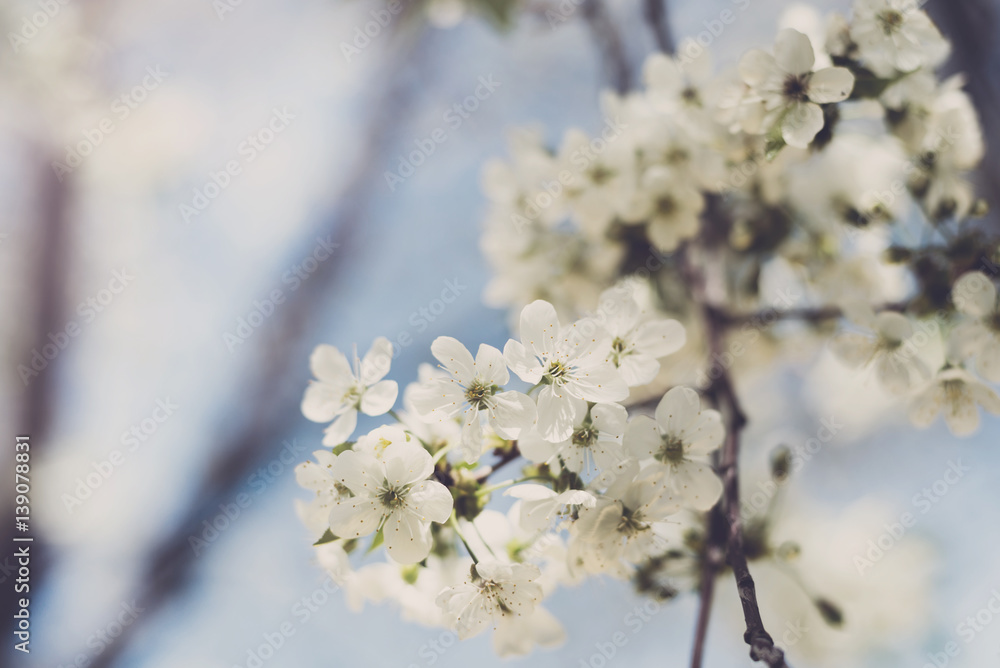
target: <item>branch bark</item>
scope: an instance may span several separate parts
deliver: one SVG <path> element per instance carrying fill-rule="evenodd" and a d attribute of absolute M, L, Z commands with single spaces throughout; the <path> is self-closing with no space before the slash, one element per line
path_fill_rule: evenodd
<path fill-rule="evenodd" d="M 608 79 L 619 94 L 627 92 L 631 85 L 631 79 L 630 68 L 620 36 L 602 0 L 584 0 L 582 7 L 583 16 L 590 30 L 593 39 L 601 55 L 601 61 L 606 70 Z"/>
<path fill-rule="evenodd" d="M 643 13 L 645 19 L 653 33 L 657 45 L 662 54 L 673 55 L 676 49 L 668 17 L 667 0 L 644 0 Z"/>

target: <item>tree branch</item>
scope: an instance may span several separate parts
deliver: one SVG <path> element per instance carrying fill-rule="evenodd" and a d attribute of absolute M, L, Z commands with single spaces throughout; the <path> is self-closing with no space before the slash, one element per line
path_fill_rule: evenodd
<path fill-rule="evenodd" d="M 619 34 L 608 13 L 607 9 L 601 0 L 584 0 L 582 7 L 582 12 L 589 28 L 593 39 L 601 54 L 601 60 L 607 73 L 608 78 L 618 93 L 622 94 L 629 90 L 631 83 L 630 67 Z"/>
<path fill-rule="evenodd" d="M 662 53 L 670 55 L 674 54 L 676 50 L 669 21 L 668 14 L 667 0 L 644 0 L 643 7 L 643 15 L 652 31 L 658 47 Z"/>

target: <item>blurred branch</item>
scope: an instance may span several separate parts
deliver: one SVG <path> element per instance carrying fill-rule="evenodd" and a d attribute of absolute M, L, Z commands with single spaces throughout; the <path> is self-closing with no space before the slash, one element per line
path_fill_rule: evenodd
<path fill-rule="evenodd" d="M 618 93 L 622 94 L 629 90 L 631 83 L 630 68 L 619 33 L 610 16 L 602 0 L 584 0 L 582 7 L 583 16 L 591 33 L 592 38 L 600 53 L 602 63 L 609 81 Z"/>
<path fill-rule="evenodd" d="M 384 183 L 381 174 L 390 149 L 404 124 L 383 116 L 412 106 L 416 88 L 408 78 L 420 65 L 422 53 L 428 42 L 425 31 L 399 31 L 399 44 L 385 66 L 385 74 L 373 78 L 385 83 L 367 106 L 376 111 L 367 116 L 363 157 L 340 194 L 336 207 L 319 231 L 322 235 L 332 232 L 341 260 L 322 263 L 300 290 L 290 294 L 288 303 L 273 318 L 275 334 L 263 344 L 262 365 L 254 367 L 253 380 L 243 416 L 245 420 L 225 441 L 175 529 L 154 546 L 141 579 L 136 605 L 146 610 L 96 657 L 90 668 L 106 668 L 117 663 L 134 638 L 189 585 L 197 557 L 189 544 L 189 537 L 198 534 L 204 520 L 218 510 L 219 504 L 231 501 L 245 482 L 248 475 L 298 422 L 304 364 L 309 349 L 307 333 L 314 315 L 323 311 L 321 307 L 349 263 L 357 233 Z M 311 244 L 315 230 L 304 236 Z"/>
<path fill-rule="evenodd" d="M 668 16 L 668 0 L 643 0 L 643 15 L 653 33 L 657 46 L 662 53 L 670 55 L 674 54 L 676 49 Z"/>
<path fill-rule="evenodd" d="M 28 301 L 35 309 L 22 349 L 17 355 L 18 363 L 31 364 L 32 349 L 39 349 L 48 342 L 48 335 L 62 330 L 66 323 L 65 303 L 71 253 L 69 227 L 70 192 L 69 177 L 64 180 L 58 178 L 51 166 L 53 158 L 46 149 L 41 149 L 37 163 L 38 223 L 34 228 L 36 232 L 36 251 L 31 264 L 33 272 L 26 277 L 23 285 L 35 288 L 35 293 Z M 48 366 L 29 381 L 23 395 L 15 429 L 17 434 L 31 436 L 31 456 L 35 462 L 47 445 L 53 420 L 54 392 L 59 356 L 48 361 Z M 32 585 L 40 589 L 49 565 L 47 545 L 42 535 L 35 535 L 32 544 Z M 10 493 L 4 494 L 3 517 L 14 517 L 13 476 L 4 482 Z M 13 632 L 14 595 L 12 587 L 4 597 L 5 624 L 9 623 L 8 631 Z M 4 536 L 6 545 L 11 545 L 16 533 L 14 523 L 10 522 Z"/>

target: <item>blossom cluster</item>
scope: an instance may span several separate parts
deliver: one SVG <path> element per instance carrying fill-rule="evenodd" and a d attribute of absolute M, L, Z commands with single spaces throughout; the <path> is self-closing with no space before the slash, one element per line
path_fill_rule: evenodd
<path fill-rule="evenodd" d="M 979 427 L 980 409 L 1000 413 L 1000 316 L 997 286 L 1000 244 L 976 220 L 987 213 L 967 179 L 985 150 L 978 118 L 958 76 L 942 81 L 937 73 L 951 47 L 914 0 L 856 0 L 851 16 L 788 18 L 771 47 L 750 50 L 732 72 L 714 72 L 709 52 L 695 41 L 681 42 L 677 57 L 654 53 L 643 66 L 644 90 L 604 95 L 605 126 L 597 136 L 572 128 L 553 149 L 539 133 L 520 131 L 511 136 L 511 160 L 489 162 L 482 177 L 489 204 L 481 245 L 494 273 L 484 300 L 509 310 L 517 338 L 471 350 L 455 338 L 440 335 L 430 347 L 438 366 L 425 365 L 400 396 L 396 381 L 386 380 L 393 354 L 389 341 L 380 337 L 363 358 L 320 345 L 309 360 L 315 379 L 306 390 L 301 411 L 312 421 L 327 424 L 321 450 L 296 470 L 298 482 L 315 494 L 298 512 L 316 539 L 317 558 L 343 588 L 353 607 L 368 601 L 394 600 L 407 620 L 454 629 L 464 639 L 492 627 L 498 654 L 518 654 L 560 642 L 566 633 L 542 602 L 558 588 L 597 574 L 632 581 L 641 592 L 662 598 L 698 589 L 703 573 L 724 571 L 710 545 L 723 493 L 716 453 L 727 437 L 714 381 L 723 373 L 737 376 L 776 358 L 780 343 L 795 337 L 795 350 L 828 351 L 849 367 L 865 369 L 888 395 L 907 397 L 911 422 L 926 428 L 941 414 L 954 435 L 967 436 Z M 744 519 L 746 558 L 776 564 L 785 577 L 801 554 L 799 543 L 773 527 L 778 485 L 787 477 L 787 454 L 774 456 L 764 513 Z M 844 623 L 842 607 L 803 584 L 823 577 L 792 577 L 823 622 L 835 630 Z M 873 589 L 869 604 L 850 608 L 860 619 L 882 615 L 879 601 L 905 599 Z M 393 420 L 353 440 L 359 413 Z M 513 501 L 506 513 L 486 507 L 497 492 Z M 516 461 L 521 473 L 499 481 L 496 472 Z"/>

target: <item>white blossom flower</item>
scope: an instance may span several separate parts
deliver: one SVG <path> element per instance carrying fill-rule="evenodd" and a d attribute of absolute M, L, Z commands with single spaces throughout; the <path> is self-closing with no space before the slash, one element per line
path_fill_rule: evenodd
<path fill-rule="evenodd" d="M 667 167 L 657 165 L 646 171 L 641 180 L 640 186 L 630 199 L 629 205 L 621 218 L 628 223 L 645 223 L 647 235 L 654 246 L 662 252 L 670 252 L 676 249 L 682 241 L 694 237 L 700 229 L 700 215 L 704 207 L 704 198 L 698 190 L 675 177 Z"/>
<path fill-rule="evenodd" d="M 860 57 L 871 70 L 881 77 L 890 77 L 897 71 L 910 72 L 924 66 L 934 67 L 942 63 L 950 52 L 950 46 L 924 11 L 919 8 L 920 4 L 917 0 L 855 0 L 850 34 L 857 45 Z"/>
<path fill-rule="evenodd" d="M 768 113 L 765 126 L 780 125 L 782 138 L 789 146 L 806 148 L 824 125 L 823 112 L 819 105 L 839 102 L 847 99 L 853 89 L 855 76 L 844 67 L 825 68 L 814 72 L 815 55 L 809 37 L 791 28 L 780 31 L 776 40 L 773 55 L 758 49 L 748 52 L 740 62 L 739 72 L 755 95 L 747 102 L 762 101 Z"/>
<path fill-rule="evenodd" d="M 910 320 L 902 314 L 890 311 L 884 311 L 876 315 L 872 323 L 874 334 L 848 332 L 837 335 L 830 341 L 830 349 L 840 360 L 852 367 L 858 368 L 873 365 L 878 379 L 883 387 L 892 394 L 905 394 L 931 375 L 927 366 L 916 354 L 917 348 L 909 341 L 914 335 L 914 327 Z"/>
<path fill-rule="evenodd" d="M 570 437 L 556 442 L 544 439 L 536 430 L 528 431 L 519 442 L 519 448 L 522 455 L 536 463 L 552 464 L 558 459 L 565 468 L 576 473 L 581 473 L 591 466 L 603 469 L 611 467 L 625 458 L 621 438 L 625 431 L 627 412 L 621 405 L 600 403 L 589 407 L 585 401 L 570 396 L 574 427 Z"/>
<path fill-rule="evenodd" d="M 587 572 L 608 572 L 614 575 L 624 575 L 622 560 L 635 564 L 650 556 L 662 543 L 653 525 L 663 522 L 681 508 L 681 502 L 670 490 L 662 470 L 642 471 L 634 463 L 621 467 L 618 475 L 604 495 L 598 496 L 594 507 L 580 506 L 578 520 L 571 525 L 571 559 L 579 562 Z"/>
<path fill-rule="evenodd" d="M 705 456 L 722 445 L 725 433 L 719 412 L 711 409 L 702 410 L 698 393 L 688 387 L 675 387 L 664 394 L 655 411 L 655 420 L 645 416 L 637 416 L 629 423 L 625 436 L 625 444 L 630 453 L 637 458 L 652 457 L 669 471 L 667 480 L 674 492 L 684 500 L 686 504 L 698 510 L 708 510 L 717 502 L 723 491 L 722 482 L 709 465 L 691 458 Z"/>
<path fill-rule="evenodd" d="M 536 411 L 534 403 L 528 396 L 516 391 L 501 391 L 502 386 L 509 382 L 509 375 L 503 353 L 491 346 L 481 343 L 475 359 L 462 343 L 451 337 L 442 336 L 435 339 L 431 347 L 432 352 L 444 368 L 452 375 L 448 378 L 430 380 L 413 395 L 414 406 L 425 419 L 447 420 L 460 415 L 463 422 L 462 443 L 467 461 L 476 461 L 482 453 L 483 435 L 479 413 L 485 413 L 494 431 L 502 438 L 510 440 L 516 439 L 534 424 Z"/>
<path fill-rule="evenodd" d="M 540 575 L 539 567 L 529 564 L 509 564 L 492 561 L 483 561 L 473 566 L 471 576 L 462 584 L 443 590 L 437 597 L 437 602 L 454 621 L 455 629 L 461 639 L 465 639 L 476 635 L 492 625 L 496 628 L 499 621 L 505 617 L 531 614 L 542 595 L 542 588 L 535 581 Z"/>
<path fill-rule="evenodd" d="M 565 642 L 567 635 L 565 629 L 550 611 L 540 605 L 536 605 L 530 613 L 517 615 L 502 615 L 497 621 L 493 641 L 494 650 L 500 658 L 526 655 L 536 646 L 548 648 L 557 646 Z"/>
<path fill-rule="evenodd" d="M 521 500 L 519 518 L 520 527 L 527 531 L 543 531 L 551 528 L 552 521 L 567 506 L 580 505 L 586 507 L 593 507 L 596 502 L 594 497 L 591 493 L 581 490 L 569 490 L 562 493 L 558 493 L 547 487 L 537 484 L 522 484 L 507 489 L 504 494 Z"/>
<path fill-rule="evenodd" d="M 630 387 L 645 385 L 653 381 L 659 372 L 660 365 L 658 360 L 680 350 L 686 343 L 685 327 L 675 319 L 650 319 L 646 312 L 641 308 L 629 289 L 619 286 L 608 290 L 601 295 L 599 312 L 605 315 L 603 325 L 612 339 L 611 343 L 612 351 L 610 358 Z"/>
<path fill-rule="evenodd" d="M 545 439 L 557 442 L 570 438 L 573 432 L 575 415 L 573 398 L 600 403 L 612 403 L 624 400 L 628 394 L 628 387 L 616 368 L 607 360 L 608 336 L 594 322 L 582 321 L 561 327 L 555 308 L 548 302 L 538 300 L 523 308 L 520 319 L 520 341 L 510 339 L 504 347 L 504 356 L 511 369 L 524 381 L 530 383 L 544 383 L 538 397 L 538 431 Z"/>
<path fill-rule="evenodd" d="M 337 457 L 327 450 L 319 450 L 312 453 L 317 462 L 309 461 L 297 465 L 295 469 L 295 479 L 300 486 L 315 493 L 315 497 L 308 503 L 298 502 L 297 507 L 299 516 L 308 529 L 318 538 L 329 526 L 329 514 L 334 503 L 339 499 L 348 495 L 348 490 L 338 482 L 333 473 L 333 466 Z"/>
<path fill-rule="evenodd" d="M 396 561 L 403 564 L 419 562 L 427 556 L 432 546 L 430 522 L 443 523 L 449 518 L 453 503 L 451 494 L 442 483 L 428 479 L 434 468 L 431 456 L 420 446 L 413 442 L 395 442 L 386 445 L 380 459 L 365 452 L 345 451 L 338 456 L 333 469 L 335 477 L 355 495 L 336 501 L 331 510 L 329 519 L 331 531 L 338 537 L 353 538 L 367 535 L 381 529 L 389 555 Z"/>
<path fill-rule="evenodd" d="M 977 405 L 993 415 L 1000 415 L 1000 396 L 991 388 L 977 379 L 962 368 L 952 367 L 939 372 L 927 388 L 920 392 L 912 401 L 909 410 L 909 416 L 914 425 L 921 428 L 927 427 L 942 413 L 949 429 L 956 436 L 967 436 L 976 431 L 981 423 Z"/>
<path fill-rule="evenodd" d="M 382 415 L 391 409 L 397 397 L 398 389 L 397 382 L 390 380 L 382 380 L 389 370 L 392 358 L 392 345 L 385 337 L 378 337 L 361 361 L 355 352 L 353 368 L 343 353 L 331 345 L 319 345 L 310 356 L 310 369 L 317 380 L 311 381 L 302 400 L 301 409 L 306 418 L 315 422 L 335 421 L 325 430 L 323 445 L 337 446 L 348 439 L 356 428 L 358 410 L 370 416 Z"/>
<path fill-rule="evenodd" d="M 952 297 L 957 309 L 968 316 L 970 320 L 963 322 L 953 331 L 952 336 L 961 354 L 974 356 L 977 370 L 990 382 L 1000 382 L 1000 307 L 997 300 L 997 290 L 991 279 L 981 272 L 969 272 L 959 278 L 952 290 Z"/>

